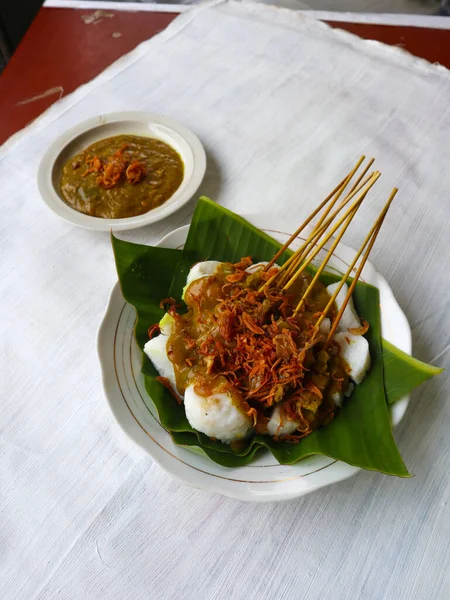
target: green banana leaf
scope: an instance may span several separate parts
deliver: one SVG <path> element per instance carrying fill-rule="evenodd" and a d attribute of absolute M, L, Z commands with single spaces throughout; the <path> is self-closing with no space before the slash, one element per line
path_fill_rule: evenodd
<path fill-rule="evenodd" d="M 143 373 L 148 394 L 158 410 L 161 422 L 170 433 L 176 443 L 202 452 L 221 465 L 232 467 L 248 464 L 261 449 L 268 448 L 281 464 L 291 464 L 311 454 L 323 454 L 359 467 L 401 476 L 409 476 L 397 449 L 391 432 L 385 387 L 394 400 L 407 393 L 417 384 L 434 374 L 437 370 L 411 358 L 390 345 L 381 344 L 378 290 L 370 285 L 358 283 L 355 289 L 354 298 L 358 311 L 370 324 L 368 335 L 372 361 L 371 373 L 356 389 L 337 417 L 329 426 L 316 431 L 298 444 L 276 442 L 265 436 L 257 436 L 235 448 L 211 439 L 192 429 L 185 416 L 184 409 L 156 379 L 157 373 L 148 358 L 143 354 Z M 147 340 L 147 328 L 161 318 L 163 312 L 159 307 L 160 300 L 169 295 L 179 299 L 189 270 L 193 263 L 207 259 L 238 261 L 242 256 L 251 255 L 255 261 L 267 260 L 281 247 L 277 242 L 241 218 L 203 197 L 197 205 L 184 250 L 180 251 L 132 244 L 112 237 L 113 246 L 120 283 L 125 299 L 135 306 L 137 313 L 136 338 L 141 349 Z M 324 274 L 323 281 L 329 283 L 338 279 L 336 275 Z M 383 359 L 388 361 L 387 377 L 385 381 Z M 287 258 L 287 252 L 279 262 Z"/>
<path fill-rule="evenodd" d="M 387 341 L 382 339 L 383 352 L 384 374 L 384 380 L 388 404 L 392 404 L 398 400 L 408 395 L 411 390 L 420 385 L 433 376 L 440 373 L 445 369 L 427 364 L 404 353 Z"/>

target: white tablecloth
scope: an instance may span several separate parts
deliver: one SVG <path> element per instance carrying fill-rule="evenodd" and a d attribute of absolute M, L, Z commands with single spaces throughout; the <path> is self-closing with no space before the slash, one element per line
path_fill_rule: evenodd
<path fill-rule="evenodd" d="M 136 109 L 172 115 L 194 130 L 205 144 L 209 170 L 199 191 L 244 214 L 266 213 L 269 224 L 292 228 L 324 196 L 360 154 L 375 155 L 384 177 L 347 239 L 356 246 L 391 186 L 401 187 L 372 259 L 388 280 L 412 324 L 415 356 L 448 366 L 450 262 L 450 77 L 447 71 L 380 44 L 363 41 L 292 12 L 261 6 L 222 3 L 186 13 L 163 32 L 114 64 L 100 76 L 54 106 L 0 149 L 1 212 L 0 223 L 1 372 L 0 467 L 0 598 L 5 599 L 258 599 L 321 600 L 390 599 L 445 600 L 450 596 L 449 435 L 448 371 L 415 392 L 406 416 L 395 436 L 413 478 L 405 481 L 364 471 L 350 480 L 289 503 L 250 505 L 192 489 L 171 480 L 123 435 L 104 402 L 96 353 L 96 332 L 116 277 L 108 235 L 79 229 L 57 219 L 41 202 L 35 180 L 38 161 L 51 141 L 70 126 L 100 112 Z M 151 244 L 171 230 L 188 222 L 195 202 L 163 222 L 123 236 Z"/>

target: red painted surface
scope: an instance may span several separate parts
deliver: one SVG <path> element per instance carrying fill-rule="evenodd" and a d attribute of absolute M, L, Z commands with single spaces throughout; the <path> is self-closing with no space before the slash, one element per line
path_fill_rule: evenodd
<path fill-rule="evenodd" d="M 70 9 L 42 8 L 0 77 L 0 144 L 39 115 L 62 95 L 58 91 L 50 96 L 24 104 L 20 103 L 54 88 L 62 87 L 64 97 L 100 73 L 113 62 L 136 47 L 139 43 L 151 37 L 166 27 L 178 15 L 171 13 L 104 11 L 115 16 L 87 25 L 82 18 L 91 15 L 93 11 Z M 112 37 L 116 33 L 121 33 L 121 37 Z"/>
<path fill-rule="evenodd" d="M 450 69 L 450 53 L 449 49 L 450 39 L 450 30 L 444 30 L 413 27 L 348 23 L 329 22 L 334 27 L 344 29 L 365 39 L 371 39 L 380 41 L 390 45 L 397 45 L 417 56 L 425 59 L 432 63 L 439 63 Z"/>
<path fill-rule="evenodd" d="M 97 75 L 118 58 L 166 27 L 178 15 L 170 13 L 105 11 L 114 16 L 89 24 L 84 23 L 83 17 L 92 15 L 92 11 L 58 8 L 42 8 L 0 78 L 0 144 L 39 115 L 61 96 L 68 94 Z M 438 30 L 418 28 L 344 23 L 332 23 L 333 26 L 348 30 L 364 38 L 376 39 L 385 43 L 400 45 L 412 53 L 433 62 L 439 62 L 450 68 L 450 30 Z M 55 90 L 47 96 L 32 100 L 36 96 L 44 94 L 50 90 Z"/>

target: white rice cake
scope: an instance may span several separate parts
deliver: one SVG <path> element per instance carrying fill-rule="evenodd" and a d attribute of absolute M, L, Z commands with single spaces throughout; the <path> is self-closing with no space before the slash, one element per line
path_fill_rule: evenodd
<path fill-rule="evenodd" d="M 337 328 L 337 332 L 346 331 L 352 328 L 358 328 L 362 326 L 358 315 L 355 309 L 352 296 L 343 312 L 343 313 Z M 341 309 L 349 288 L 345 282 L 335 300 L 337 311 Z M 327 291 L 330 297 L 333 295 L 340 283 L 341 282 L 337 282 L 328 286 L 327 287 Z"/>
<path fill-rule="evenodd" d="M 348 332 L 337 332 L 332 338 L 339 344 L 341 351 L 341 356 L 345 362 L 346 371 L 351 379 L 357 384 L 361 383 L 370 367 L 371 361 L 370 362 L 369 344 L 365 337 L 361 335 L 354 335 Z"/>

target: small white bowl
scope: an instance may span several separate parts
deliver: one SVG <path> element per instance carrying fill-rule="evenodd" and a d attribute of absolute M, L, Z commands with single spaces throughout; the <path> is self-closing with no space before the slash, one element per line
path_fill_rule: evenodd
<path fill-rule="evenodd" d="M 204 149 L 197 136 L 180 123 L 170 118 L 150 113 L 129 111 L 99 115 L 81 123 L 61 135 L 50 147 L 41 160 L 38 171 L 38 187 L 44 201 L 54 213 L 75 225 L 93 230 L 106 231 L 124 231 L 145 226 L 165 218 L 179 209 L 189 201 L 197 190 L 204 176 L 206 168 L 206 157 Z M 124 134 L 152 137 L 167 143 L 179 153 L 184 163 L 184 175 L 181 185 L 165 203 L 141 215 L 126 218 L 110 219 L 90 216 L 76 211 L 65 202 L 60 192 L 61 171 L 65 162 L 85 148 L 99 140 L 109 137 Z"/>

